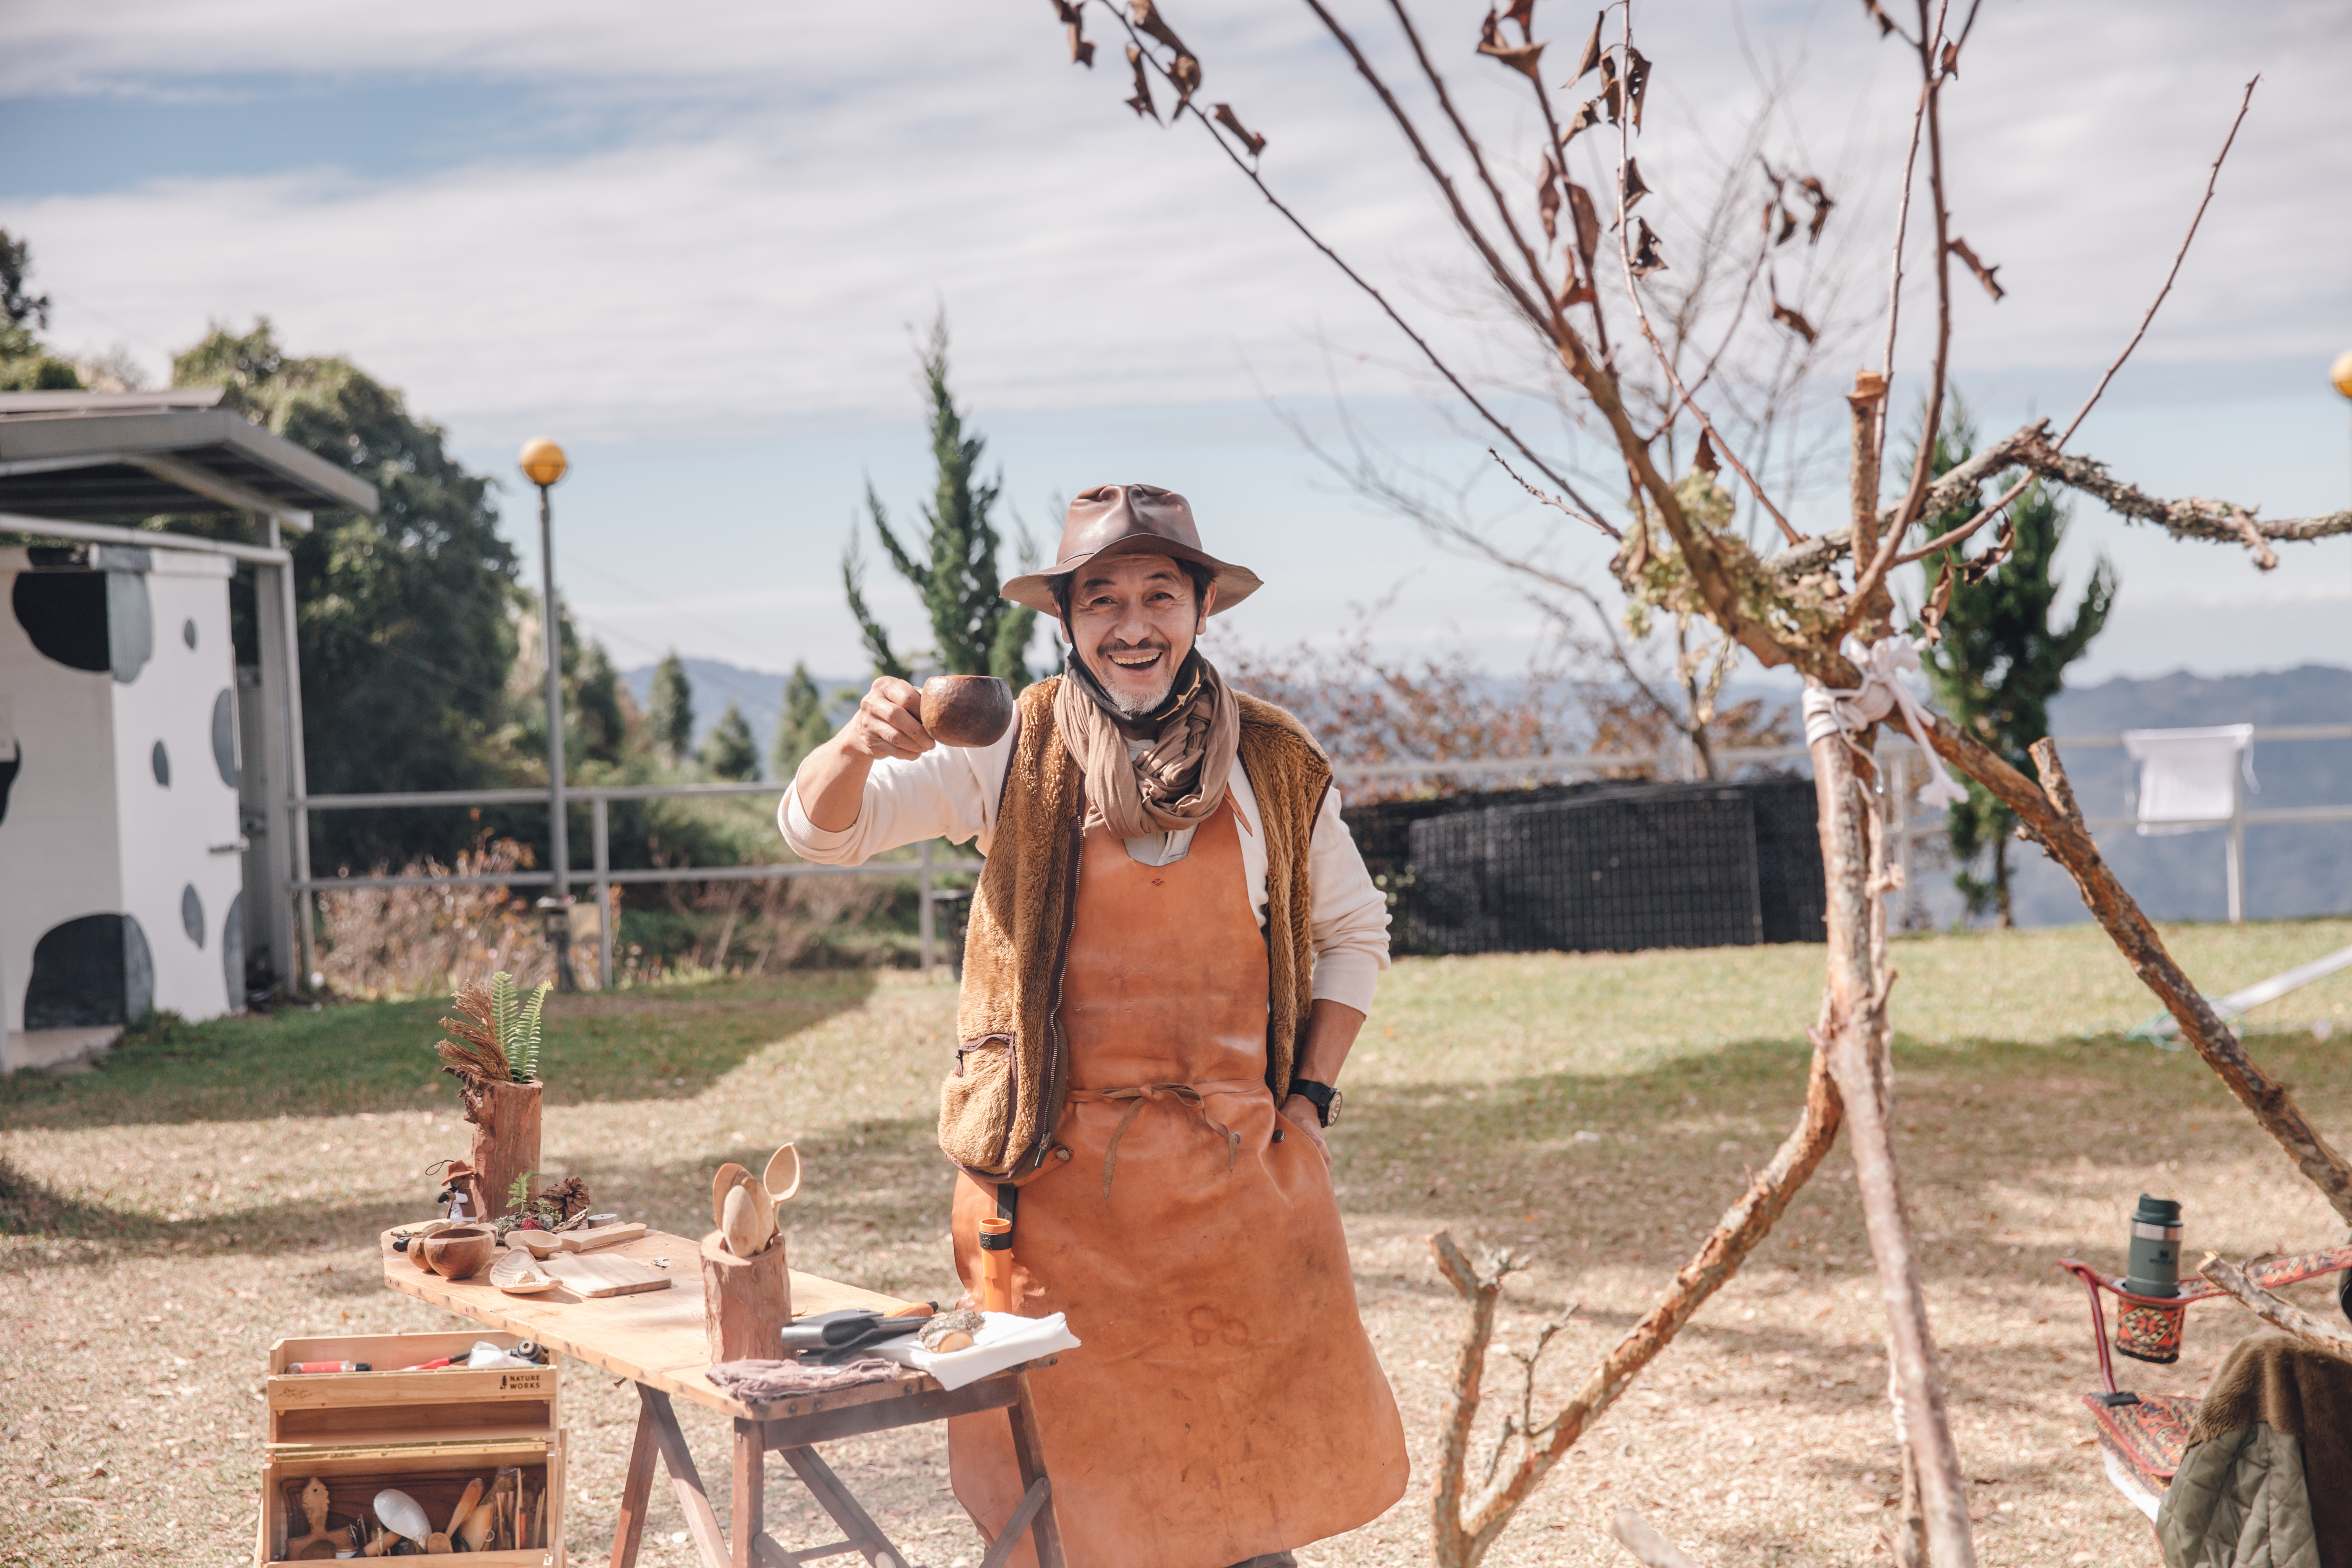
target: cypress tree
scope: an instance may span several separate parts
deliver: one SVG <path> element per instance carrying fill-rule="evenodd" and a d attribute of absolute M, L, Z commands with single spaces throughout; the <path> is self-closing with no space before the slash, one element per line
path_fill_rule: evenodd
<path fill-rule="evenodd" d="M 682 762 L 689 752 L 694 718 L 691 687 L 679 657 L 673 648 L 656 667 L 650 687 L 646 724 L 651 744 L 673 767 Z"/>
<path fill-rule="evenodd" d="M 802 760 L 832 734 L 834 728 L 825 711 L 824 695 L 802 662 L 796 664 L 783 689 L 783 717 L 777 732 L 773 752 L 774 777 L 786 781 L 794 775 Z"/>
<path fill-rule="evenodd" d="M 698 755 L 704 768 L 717 779 L 747 780 L 758 777 L 759 767 L 755 739 L 738 704 L 730 702 L 712 729 Z"/>
<path fill-rule="evenodd" d="M 894 569 L 915 589 L 930 624 L 935 646 L 927 654 L 903 658 L 894 648 L 887 631 L 871 613 L 863 593 L 864 564 L 856 531 L 842 563 L 845 595 L 877 673 L 912 679 L 917 664 L 940 673 L 996 675 L 1019 688 L 1028 683 L 1025 652 L 1034 630 L 1035 612 L 1001 598 L 998 557 L 1002 538 L 991 517 L 1003 486 L 975 480 L 985 442 L 967 433 L 949 386 L 949 333 L 943 311 L 935 321 L 927 348 L 920 354 L 922 378 L 930 405 L 928 418 L 936 478 L 933 498 L 919 510 L 929 531 L 920 558 L 900 541 L 870 482 L 866 494 L 870 521 Z"/>
<path fill-rule="evenodd" d="M 2006 557 L 1987 566 L 1982 558 L 1956 560 L 1952 597 L 1940 620 L 1941 637 L 1922 658 L 1929 685 L 1949 718 L 2029 776 L 2036 775 L 2028 748 L 2049 734 L 2048 704 L 2063 689 L 2065 668 L 2081 658 L 2103 627 L 2117 591 L 2115 570 L 2101 557 L 2069 622 L 2062 630 L 2052 623 L 2061 589 L 2053 562 L 2069 523 L 2069 510 L 2037 479 L 2011 504 L 2011 546 Z M 2003 929 L 2013 924 L 2008 857 L 2015 817 L 1980 784 L 1969 780 L 1969 800 L 1949 808 L 1949 840 L 1960 868 L 1954 878 L 1972 918 L 1991 912 Z M 1939 476 L 1969 458 L 1977 433 L 1958 405 L 1937 437 L 1933 471 Z M 1930 538 L 1968 522 L 1987 499 L 1979 495 L 1917 523 L 1923 536 Z M 1952 550 L 1928 556 L 1924 563 L 1931 590 Z M 1995 497 L 2015 481 L 2013 473 L 1988 481 Z"/>

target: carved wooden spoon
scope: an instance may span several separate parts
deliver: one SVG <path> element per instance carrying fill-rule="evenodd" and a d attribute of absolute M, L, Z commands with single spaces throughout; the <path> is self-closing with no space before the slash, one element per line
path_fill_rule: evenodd
<path fill-rule="evenodd" d="M 725 1229 L 725 1206 L 728 1194 L 740 1184 L 750 1183 L 752 1179 L 750 1172 L 741 1165 L 730 1162 L 721 1164 L 714 1176 L 712 1189 L 713 1217 L 714 1228 Z"/>
<path fill-rule="evenodd" d="M 772 1204 L 779 1205 L 790 1200 L 797 1194 L 802 1181 L 801 1163 L 794 1145 L 789 1142 L 779 1149 L 767 1164 L 762 1182 Z"/>

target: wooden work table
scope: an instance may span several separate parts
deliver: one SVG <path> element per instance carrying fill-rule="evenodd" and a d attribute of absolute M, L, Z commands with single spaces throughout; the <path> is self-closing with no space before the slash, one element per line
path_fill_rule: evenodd
<path fill-rule="evenodd" d="M 708 1568 L 753 1568 L 753 1564 L 795 1564 L 856 1551 L 877 1568 L 906 1568 L 907 1562 L 814 1449 L 820 1442 L 993 1409 L 1006 1409 L 1028 1493 L 1009 1526 L 983 1558 L 983 1568 L 999 1568 L 1030 1530 L 1044 1568 L 1062 1568 L 1049 1485 L 1036 1445 L 1025 1373 L 1054 1360 L 1048 1356 L 950 1391 L 919 1372 L 760 1405 L 736 1399 L 710 1381 L 698 1241 L 656 1231 L 595 1253 L 650 1265 L 667 1258 L 669 1289 L 585 1300 L 561 1287 L 535 1295 L 509 1295 L 489 1283 L 487 1271 L 455 1282 L 425 1271 L 393 1247 L 394 1231 L 379 1237 L 384 1281 L 393 1289 L 633 1381 L 642 1406 L 614 1537 L 612 1568 L 633 1568 L 640 1542 L 656 1456 L 667 1469 L 698 1553 Z M 775 1542 L 763 1530 L 764 1454 L 777 1449 L 814 1499 L 848 1535 L 843 1542 L 794 1551 Z M 674 1415 L 673 1395 L 734 1418 L 730 1529 L 723 1533 Z M 820 1277 L 793 1270 L 790 1288 L 795 1318 L 842 1309 L 891 1310 L 911 1303 Z"/>

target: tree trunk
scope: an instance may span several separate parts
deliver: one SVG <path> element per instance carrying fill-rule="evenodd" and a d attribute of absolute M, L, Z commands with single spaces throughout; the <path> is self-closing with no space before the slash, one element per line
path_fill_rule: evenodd
<path fill-rule="evenodd" d="M 1991 847 L 1998 913 L 1998 926 L 2003 930 L 2014 929 L 2008 861 L 2008 837 L 2005 828 L 1995 837 Z"/>
<path fill-rule="evenodd" d="M 1872 876 L 1877 849 L 1874 814 L 1857 770 L 1856 748 L 1833 728 L 1809 746 L 1814 764 L 1827 899 L 1827 1002 L 1824 1043 L 1849 1125 L 1864 1216 L 1888 1317 L 1888 1348 L 1898 1424 L 1906 1449 L 1915 1458 L 1928 1559 L 1935 1568 L 1975 1568 L 1962 1478 L 1946 1413 L 1944 1393 L 1899 1180 L 1889 1121 L 1891 1071 L 1885 1006 L 1884 909 Z"/>
<path fill-rule="evenodd" d="M 714 1231 L 704 1237 L 699 1247 L 707 1342 L 711 1362 L 776 1358 L 783 1352 L 779 1334 L 792 1318 L 790 1278 L 785 1238 L 780 1234 L 760 1253 L 745 1258 L 728 1252 L 721 1234 Z"/>
<path fill-rule="evenodd" d="M 467 1119 L 475 1125 L 468 1159 L 478 1175 L 486 1206 L 483 1222 L 499 1219 L 519 1206 L 509 1196 L 516 1177 L 540 1171 L 542 1083 L 535 1081 L 528 1084 L 485 1082 L 468 1084 L 464 1093 Z"/>

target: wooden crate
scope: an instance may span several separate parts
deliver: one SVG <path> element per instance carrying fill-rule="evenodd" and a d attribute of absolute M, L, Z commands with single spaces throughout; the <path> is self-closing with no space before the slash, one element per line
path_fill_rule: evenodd
<path fill-rule="evenodd" d="M 377 1446 L 401 1441 L 540 1437 L 560 1429 L 560 1373 L 555 1364 L 524 1369 L 445 1369 L 405 1373 L 395 1369 L 466 1352 L 479 1340 L 511 1348 L 522 1339 L 504 1331 L 468 1330 L 442 1333 L 287 1338 L 272 1343 L 266 1386 L 268 1445 L 361 1442 Z M 362 1373 L 286 1373 L 289 1363 L 330 1361 L 367 1363 L 377 1370 Z"/>
<path fill-rule="evenodd" d="M 414 1497 L 436 1526 L 445 1524 L 469 1480 L 488 1483 L 500 1468 L 519 1468 L 528 1490 L 548 1494 L 546 1547 L 452 1555 L 436 1559 L 474 1568 L 564 1568 L 564 1444 L 560 1432 L 536 1439 L 364 1446 L 294 1446 L 272 1449 L 262 1467 L 262 1504 L 256 1563 L 262 1566 L 284 1561 L 290 1521 L 296 1536 L 303 1531 L 298 1496 L 305 1481 L 317 1477 L 330 1491 L 329 1528 L 335 1529 L 369 1510 L 378 1491 L 394 1487 Z"/>
<path fill-rule="evenodd" d="M 446 1523 L 468 1479 L 490 1480 L 499 1468 L 519 1468 L 529 1490 L 548 1494 L 546 1545 L 462 1556 L 483 1568 L 563 1568 L 564 1462 L 558 1368 L 397 1370 L 467 1351 L 479 1340 L 512 1348 L 521 1337 L 509 1332 L 469 1329 L 446 1333 L 296 1337 L 273 1342 L 265 1385 L 267 1440 L 256 1563 L 283 1562 L 289 1538 L 304 1531 L 298 1498 L 303 1482 L 316 1476 L 330 1489 L 330 1529 L 366 1512 L 378 1490 L 394 1487 L 414 1496 L 437 1526 Z M 346 1373 L 288 1373 L 291 1362 L 362 1362 L 377 1371 Z"/>

